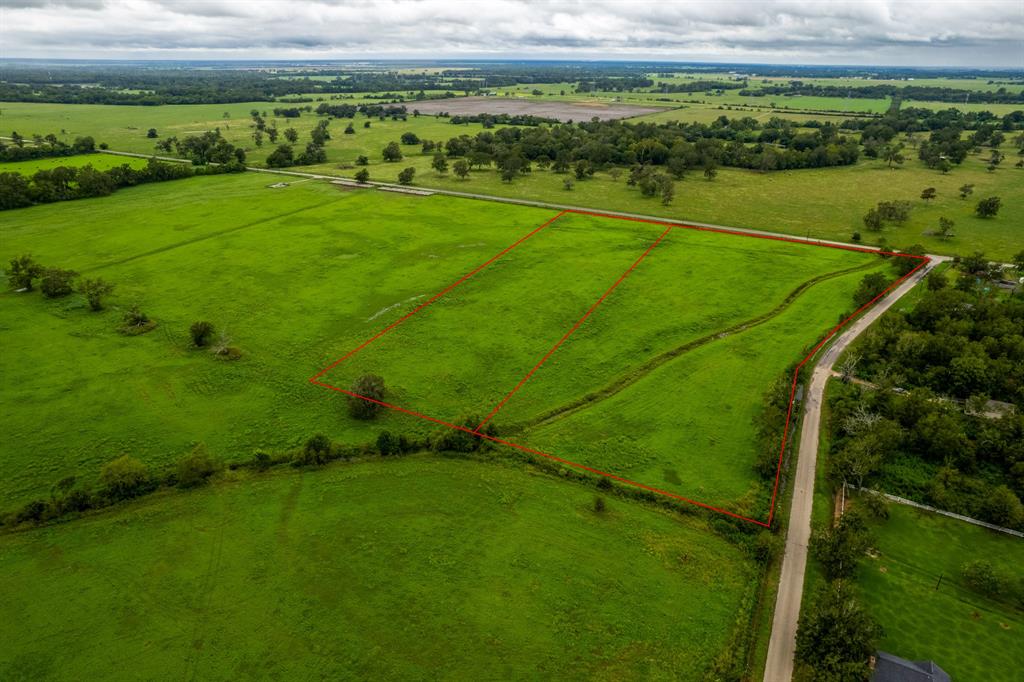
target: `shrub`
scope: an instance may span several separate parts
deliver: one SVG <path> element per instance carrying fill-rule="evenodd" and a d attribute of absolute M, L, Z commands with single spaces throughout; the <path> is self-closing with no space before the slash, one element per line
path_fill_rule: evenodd
<path fill-rule="evenodd" d="M 332 445 L 331 441 L 325 434 L 316 434 L 307 440 L 303 447 L 302 456 L 299 462 L 302 464 L 322 464 L 328 461 L 330 457 Z"/>
<path fill-rule="evenodd" d="M 99 478 L 100 485 L 104 494 L 113 501 L 132 498 L 142 494 L 150 489 L 152 484 L 147 467 L 136 459 L 126 455 L 124 455 L 106 464 L 102 469 Z"/>
<path fill-rule="evenodd" d="M 18 523 L 30 522 L 34 523 L 38 523 L 42 520 L 48 509 L 47 503 L 42 500 L 37 499 L 26 503 L 16 515 L 15 520 Z"/>
<path fill-rule="evenodd" d="M 604 498 L 600 496 L 595 496 L 593 508 L 596 513 L 603 513 L 606 509 L 606 504 Z"/>
<path fill-rule="evenodd" d="M 407 145 L 415 145 L 420 143 L 420 140 L 416 134 L 412 132 L 407 132 L 402 134 L 401 139 L 401 143 Z"/>
<path fill-rule="evenodd" d="M 156 325 L 155 321 L 151 320 L 146 313 L 141 310 L 138 305 L 133 305 L 123 314 L 123 324 L 121 328 L 122 333 L 130 335 L 137 335 L 145 333 L 153 329 Z"/>
<path fill-rule="evenodd" d="M 392 162 L 401 160 L 404 157 L 398 144 L 394 142 L 392 142 L 386 145 L 382 153 L 383 160 L 387 162 Z"/>
<path fill-rule="evenodd" d="M 365 166 L 369 164 L 369 158 L 364 155 L 359 155 L 356 161 L 356 165 Z"/>
<path fill-rule="evenodd" d="M 96 311 L 102 310 L 102 299 L 113 291 L 114 285 L 100 278 L 91 279 L 87 278 L 82 280 L 79 287 L 81 292 L 86 298 L 89 304 L 91 310 Z"/>
<path fill-rule="evenodd" d="M 33 281 L 39 277 L 43 271 L 43 267 L 34 261 L 30 254 L 26 254 L 10 260 L 10 266 L 7 273 L 10 286 L 17 290 L 23 289 L 27 291 L 32 291 L 33 287 Z"/>
<path fill-rule="evenodd" d="M 598 479 L 597 484 L 598 489 L 606 491 L 612 490 L 614 486 L 611 479 L 607 477 L 603 476 Z"/>
<path fill-rule="evenodd" d="M 383 456 L 398 454 L 402 451 L 399 440 L 392 434 L 388 431 L 382 431 L 378 436 L 376 443 L 379 453 Z"/>
<path fill-rule="evenodd" d="M 351 391 L 363 397 L 348 396 L 348 404 L 350 415 L 355 418 L 364 420 L 375 418 L 382 407 L 379 403 L 371 401 L 382 401 L 386 391 L 383 378 L 374 374 L 367 374 L 358 378 L 352 386 Z"/>
<path fill-rule="evenodd" d="M 217 471 L 219 467 L 209 454 L 205 446 L 200 444 L 178 462 L 177 467 L 177 482 L 179 487 L 190 488 L 198 486 L 206 482 L 209 477 Z"/>
<path fill-rule="evenodd" d="M 963 564 L 960 569 L 961 577 L 966 585 L 976 592 L 991 598 L 998 598 L 1006 586 L 1005 580 L 996 572 L 991 563 L 985 560 L 975 560 Z"/>
<path fill-rule="evenodd" d="M 257 450 L 253 456 L 253 467 L 261 472 L 266 471 L 272 465 L 272 461 L 270 455 L 262 450 Z"/>
<path fill-rule="evenodd" d="M 74 278 L 78 275 L 75 271 L 57 268 L 49 268 L 42 271 L 40 282 L 40 289 L 44 296 L 48 298 L 55 298 L 67 296 L 73 292 L 73 284 Z"/>
<path fill-rule="evenodd" d="M 207 346 L 214 331 L 214 326 L 210 323 L 206 321 L 197 321 L 192 324 L 189 330 L 193 345 L 200 348 Z"/>
<path fill-rule="evenodd" d="M 370 172 L 365 168 L 361 168 L 354 176 L 356 181 L 360 183 L 366 183 L 370 178 Z"/>

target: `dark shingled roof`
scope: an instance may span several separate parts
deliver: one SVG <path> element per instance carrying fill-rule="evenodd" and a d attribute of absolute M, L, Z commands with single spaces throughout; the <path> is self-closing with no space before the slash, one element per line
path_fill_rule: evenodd
<path fill-rule="evenodd" d="M 950 676 L 932 661 L 911 661 L 883 652 L 877 652 L 875 666 L 871 680 L 873 682 L 951 682 Z"/>

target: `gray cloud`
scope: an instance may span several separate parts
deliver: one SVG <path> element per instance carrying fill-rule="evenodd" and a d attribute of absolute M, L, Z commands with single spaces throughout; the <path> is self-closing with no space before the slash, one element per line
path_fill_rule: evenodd
<path fill-rule="evenodd" d="M 871 0 L 796 2 L 785 0 L 654 2 L 492 0 L 488 2 L 445 0 L 0 0 L 2 57 L 98 58 L 377 58 L 394 57 L 449 58 L 470 57 L 654 59 L 1024 67 L 1024 3 L 1020 0 L 979 0 L 975 2 Z"/>

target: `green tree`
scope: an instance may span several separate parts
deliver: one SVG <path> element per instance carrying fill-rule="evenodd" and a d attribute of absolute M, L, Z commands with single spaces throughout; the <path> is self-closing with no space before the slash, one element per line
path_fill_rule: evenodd
<path fill-rule="evenodd" d="M 939 227 L 936 234 L 940 239 L 945 240 L 952 238 L 954 234 L 952 231 L 955 224 L 954 221 L 945 217 L 940 217 L 938 221 L 939 223 Z"/>
<path fill-rule="evenodd" d="M 153 139 L 158 137 L 158 133 L 156 129 L 154 128 L 150 128 L 147 132 L 147 138 Z"/>
<path fill-rule="evenodd" d="M 403 157 L 403 156 L 400 146 L 395 142 L 390 142 L 385 147 L 382 153 L 383 161 L 390 162 L 400 161 Z"/>
<path fill-rule="evenodd" d="M 18 290 L 33 291 L 33 281 L 38 278 L 43 272 L 44 268 L 32 258 L 30 254 L 26 254 L 11 260 L 7 274 L 9 283 L 12 288 Z"/>
<path fill-rule="evenodd" d="M 391 432 L 384 430 L 378 436 L 376 443 L 378 451 L 382 456 L 387 456 L 400 453 L 400 441 Z"/>
<path fill-rule="evenodd" d="M 923 189 L 919 198 L 927 202 L 937 197 L 937 190 L 933 187 Z"/>
<path fill-rule="evenodd" d="M 884 631 L 858 601 L 851 586 L 841 580 L 820 589 L 816 595 L 813 604 L 801 618 L 797 634 L 796 658 L 814 671 L 812 679 L 831 682 L 865 682 L 870 678 L 869 658 L 875 651 Z"/>
<path fill-rule="evenodd" d="M 400 172 L 397 177 L 399 184 L 406 185 L 412 184 L 415 175 L 416 169 L 413 167 L 407 167 Z"/>
<path fill-rule="evenodd" d="M 356 181 L 360 183 L 365 183 L 369 181 L 370 175 L 369 171 L 365 168 L 361 168 L 354 176 Z"/>
<path fill-rule="evenodd" d="M 973 193 L 974 189 L 974 184 L 963 184 L 959 189 L 959 194 L 960 198 L 964 200 L 968 198 Z"/>
<path fill-rule="evenodd" d="M 885 145 L 880 156 L 887 162 L 889 168 L 893 169 L 894 165 L 901 165 L 906 160 L 902 153 L 903 148 L 903 144 L 891 145 Z"/>
<path fill-rule="evenodd" d="M 100 278 L 91 279 L 87 277 L 80 282 L 79 287 L 80 291 L 86 298 L 92 311 L 97 311 L 102 310 L 102 299 L 112 293 L 114 285 Z"/>
<path fill-rule="evenodd" d="M 445 156 L 441 152 L 434 155 L 431 166 L 438 174 L 445 174 L 448 170 L 448 164 Z"/>
<path fill-rule="evenodd" d="M 888 287 L 888 280 L 884 274 L 880 273 L 871 273 L 863 277 L 858 288 L 854 294 L 854 301 L 857 306 L 860 307 L 872 301 Z"/>
<path fill-rule="evenodd" d="M 854 573 L 858 563 L 870 544 L 870 539 L 865 521 L 857 511 L 851 511 L 842 515 L 838 523 L 833 527 L 817 533 L 812 538 L 811 548 L 815 557 L 821 563 L 827 577 L 831 580 L 851 577 Z"/>
<path fill-rule="evenodd" d="M 882 230 L 883 225 L 880 213 L 876 208 L 870 208 L 863 219 L 865 227 L 870 231 L 877 232 Z"/>
<path fill-rule="evenodd" d="M 460 179 L 464 179 L 470 175 L 470 168 L 468 162 L 464 159 L 457 159 L 453 165 L 453 171 Z"/>
<path fill-rule="evenodd" d="M 294 144 L 298 142 L 299 135 L 297 130 L 293 128 L 288 128 L 284 130 L 283 134 L 288 143 Z"/>
<path fill-rule="evenodd" d="M 365 420 L 375 418 L 383 406 L 380 404 L 386 393 L 384 378 L 374 374 L 367 374 L 358 378 L 352 386 L 351 392 L 357 395 L 348 396 L 348 403 L 350 415 L 355 418 Z"/>
<path fill-rule="evenodd" d="M 420 139 L 415 133 L 411 132 L 406 132 L 401 135 L 401 143 L 407 145 L 415 145 L 420 143 Z"/>
<path fill-rule="evenodd" d="M 997 215 L 1001 207 L 1001 200 L 998 196 L 993 196 L 982 199 L 978 203 L 975 212 L 978 217 L 985 218 L 991 218 Z"/>

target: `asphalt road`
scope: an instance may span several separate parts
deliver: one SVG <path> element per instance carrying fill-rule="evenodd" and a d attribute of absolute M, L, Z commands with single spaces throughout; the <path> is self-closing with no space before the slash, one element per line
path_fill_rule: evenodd
<path fill-rule="evenodd" d="M 795 481 L 783 561 L 763 682 L 789 682 L 793 674 L 797 627 L 801 605 L 808 549 L 811 532 L 811 519 L 822 405 L 826 383 L 832 375 L 834 363 L 849 344 L 918 283 L 939 263 L 950 259 L 932 255 L 930 262 L 901 284 L 854 322 L 829 346 L 816 362 L 803 404 L 803 415 L 796 466 Z"/>

